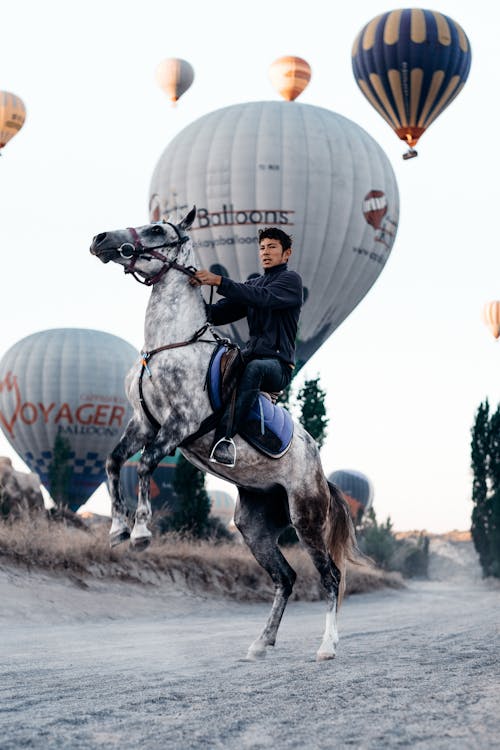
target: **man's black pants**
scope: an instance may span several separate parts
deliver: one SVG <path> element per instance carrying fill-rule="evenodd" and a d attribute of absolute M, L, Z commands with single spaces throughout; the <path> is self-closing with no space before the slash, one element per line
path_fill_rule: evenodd
<path fill-rule="evenodd" d="M 225 436 L 232 437 L 239 431 L 239 427 L 243 424 L 260 390 L 275 392 L 280 391 L 287 387 L 291 380 L 293 372 L 292 368 L 281 360 L 275 358 L 253 359 L 246 365 L 238 385 L 232 425 L 229 424 L 231 419 L 231 399 L 226 407 L 216 432 L 215 441 Z"/>

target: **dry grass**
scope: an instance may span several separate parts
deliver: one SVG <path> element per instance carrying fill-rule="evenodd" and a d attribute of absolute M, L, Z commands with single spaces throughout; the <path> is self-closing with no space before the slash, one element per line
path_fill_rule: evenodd
<path fill-rule="evenodd" d="M 219 543 L 188 540 L 175 535 L 156 537 L 148 550 L 141 553 L 135 552 L 126 544 L 113 550 L 108 547 L 108 524 L 96 524 L 85 530 L 60 521 L 51 520 L 42 514 L 24 517 L 14 522 L 0 522 L 0 561 L 14 562 L 29 569 L 43 569 L 100 578 L 126 580 L 146 584 L 154 584 L 170 579 L 175 585 L 200 593 L 227 596 L 240 601 L 270 600 L 274 591 L 268 575 L 256 562 L 246 547 L 236 542 Z M 318 575 L 307 553 L 299 547 L 290 547 L 283 552 L 298 575 L 293 596 L 296 600 L 312 601 L 324 598 Z M 347 594 L 368 592 L 385 587 L 399 588 L 404 585 L 400 575 L 362 565 L 348 567 Z"/>

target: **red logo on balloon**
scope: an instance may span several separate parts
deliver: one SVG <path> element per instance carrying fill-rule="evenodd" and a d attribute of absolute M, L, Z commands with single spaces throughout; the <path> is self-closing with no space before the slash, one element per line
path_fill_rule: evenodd
<path fill-rule="evenodd" d="M 380 227 L 383 219 L 387 212 L 388 205 L 386 196 L 382 190 L 371 190 L 365 197 L 363 201 L 363 213 L 367 223 L 377 231 Z"/>
<path fill-rule="evenodd" d="M 8 393 L 12 393 L 14 398 L 13 409 L 12 414 L 10 419 L 4 415 L 0 409 L 0 421 L 12 437 L 14 437 L 13 430 L 14 425 L 20 413 L 21 407 L 21 396 L 17 378 L 9 371 L 3 381 L 0 381 L 0 395 L 5 389 Z"/>

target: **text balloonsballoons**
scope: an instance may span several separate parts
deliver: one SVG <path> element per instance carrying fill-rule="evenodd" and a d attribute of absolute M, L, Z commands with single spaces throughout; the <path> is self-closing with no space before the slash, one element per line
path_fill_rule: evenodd
<path fill-rule="evenodd" d="M 162 459 L 153 473 L 150 482 L 150 497 L 152 511 L 167 510 L 172 512 L 178 509 L 178 499 L 174 489 L 175 472 L 181 453 L 177 450 L 174 456 L 167 456 Z M 138 497 L 138 482 L 137 467 L 142 453 L 138 452 L 123 464 L 120 476 L 122 495 L 129 511 L 136 512 Z"/>
<path fill-rule="evenodd" d="M 351 514 L 355 522 L 359 523 L 364 513 L 372 507 L 374 493 L 373 486 L 369 478 L 361 472 L 350 469 L 338 470 L 331 473 L 328 478 L 331 482 L 341 489 L 348 503 Z"/>
<path fill-rule="evenodd" d="M 179 58 L 167 58 L 158 65 L 156 72 L 156 79 L 158 84 L 167 95 L 169 99 L 172 103 L 176 103 L 181 96 L 189 89 L 194 79 L 194 71 L 189 62 Z"/>
<path fill-rule="evenodd" d="M 139 353 L 123 339 L 105 332 L 86 329 L 61 328 L 39 332 L 22 339 L 9 349 L 0 362 L 0 425 L 5 436 L 32 471 L 36 472 L 50 494 L 55 473 L 59 476 L 58 494 L 62 495 L 61 502 L 74 511 L 84 503 L 105 479 L 105 459 L 118 441 L 131 415 L 131 409 L 125 395 L 123 379 Z"/>
<path fill-rule="evenodd" d="M 471 63 L 471 52 L 469 40 L 460 25 L 444 14 L 424 9 L 413 8 L 396 10 L 380 14 L 365 25 L 356 38 L 352 51 L 352 66 L 355 79 L 364 96 L 410 148 L 403 158 L 410 158 L 417 155 L 414 147 L 423 133 L 461 91 L 467 79 Z"/>
<path fill-rule="evenodd" d="M 329 110 L 296 102 L 270 101 L 238 104 L 205 115 L 182 130 L 165 149 L 153 174 L 150 191 L 150 217 L 153 222 L 163 218 L 176 219 L 195 203 L 198 213 L 191 231 L 198 265 L 241 282 L 262 271 L 258 250 L 258 228 L 277 226 L 293 236 L 293 251 L 289 265 L 301 274 L 305 291 L 297 344 L 297 362 L 299 367 L 305 363 L 364 297 L 384 267 L 394 243 L 399 218 L 399 204 L 397 184 L 390 162 L 373 138 L 353 122 Z M 224 327 L 232 339 L 241 344 L 249 337 L 245 321 Z"/>
<path fill-rule="evenodd" d="M 23 101 L 18 97 L 10 92 L 0 91 L 0 150 L 4 147 L 10 139 L 16 135 L 22 127 L 24 123 L 26 115 L 26 111 Z"/>
<path fill-rule="evenodd" d="M 495 339 L 500 338 L 500 301 L 493 301 L 486 304 L 483 309 L 483 317 L 484 321 L 488 326 Z"/>
<path fill-rule="evenodd" d="M 311 69 L 308 63 L 300 57 L 286 56 L 278 59 L 272 63 L 269 69 L 269 75 L 271 82 L 274 87 L 286 101 L 292 101 L 296 99 L 307 86 L 311 78 Z"/>

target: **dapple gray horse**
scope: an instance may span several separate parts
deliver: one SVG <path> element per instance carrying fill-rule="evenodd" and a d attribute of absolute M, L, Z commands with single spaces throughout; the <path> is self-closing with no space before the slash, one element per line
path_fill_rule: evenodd
<path fill-rule="evenodd" d="M 236 435 L 237 461 L 235 468 L 210 463 L 208 458 L 214 430 L 185 444 L 186 439 L 196 435 L 212 411 L 204 384 L 215 341 L 211 340 L 206 308 L 200 288 L 188 283 L 194 272 L 191 240 L 188 233 L 197 212 L 194 207 L 178 224 L 165 222 L 97 234 L 89 250 L 105 264 L 112 260 L 152 289 L 145 320 L 144 352 L 126 377 L 126 391 L 134 413 L 120 441 L 108 458 L 106 466 L 112 505 L 110 540 L 113 546 L 129 538 L 134 547 L 143 548 L 150 542 L 150 477 L 161 459 L 183 443 L 182 452 L 196 467 L 236 484 L 239 493 L 235 514 L 235 524 L 258 562 L 270 575 L 275 586 L 275 595 L 270 615 L 262 633 L 250 646 L 247 658 L 254 659 L 265 655 L 267 647 L 275 644 L 278 628 L 296 576 L 277 545 L 280 534 L 291 524 L 313 560 L 328 596 L 328 607 L 324 634 L 317 655 L 318 660 L 333 659 L 338 639 L 336 620 L 338 603 L 344 588 L 345 561 L 355 555 L 356 546 L 348 508 L 339 490 L 325 480 L 316 442 L 299 424 L 295 424 L 292 445 L 280 459 L 267 458 Z M 120 470 L 126 460 L 143 448 L 138 467 L 139 495 L 133 530 L 129 528 L 126 510 L 120 491 Z"/>

